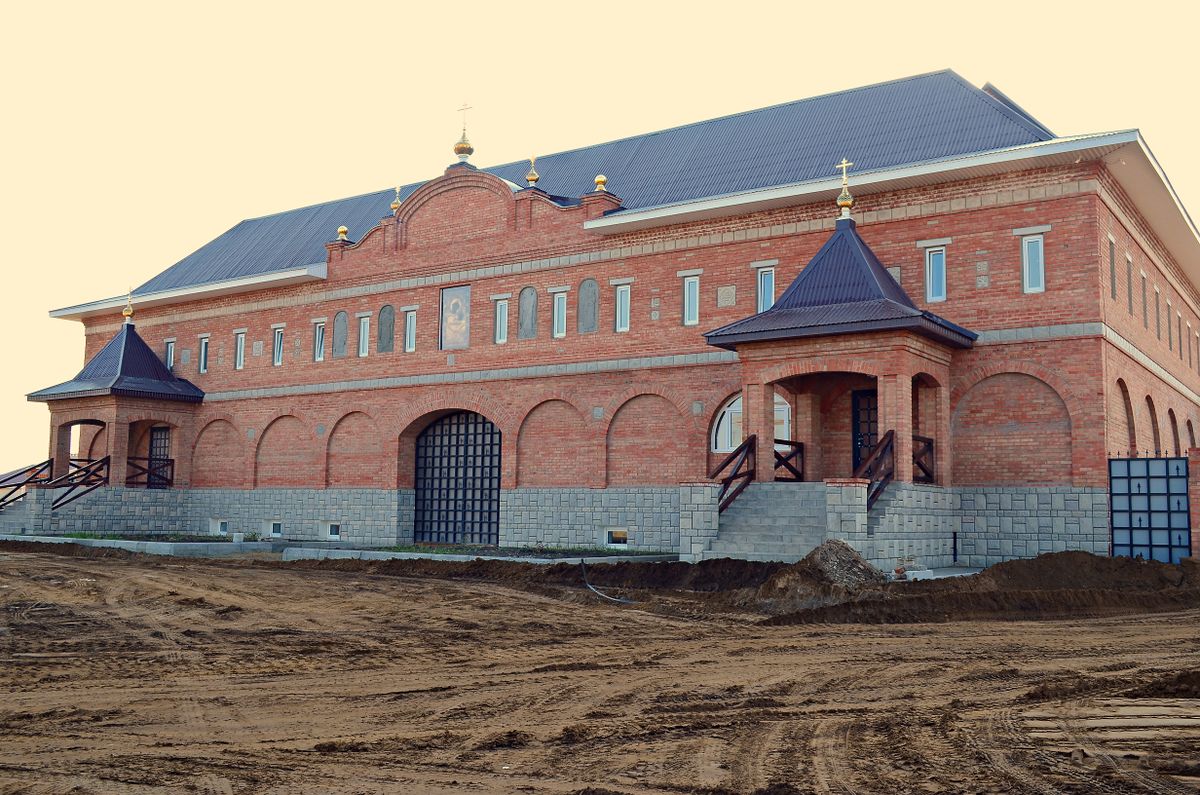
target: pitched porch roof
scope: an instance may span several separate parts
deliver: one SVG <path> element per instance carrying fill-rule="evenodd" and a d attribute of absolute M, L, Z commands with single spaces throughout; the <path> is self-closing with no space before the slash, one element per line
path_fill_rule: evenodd
<path fill-rule="evenodd" d="M 973 332 L 916 306 L 857 232 L 855 223 L 850 217 L 837 220 L 835 232 L 770 309 L 705 333 L 708 344 L 733 350 L 741 343 L 888 330 L 910 330 L 953 347 L 969 348 L 978 336 Z"/>
<path fill-rule="evenodd" d="M 28 394 L 29 401 L 46 402 L 62 399 L 108 395 L 117 395 L 179 402 L 200 403 L 205 394 L 192 383 L 173 374 L 137 333 L 134 324 L 129 322 L 96 354 L 72 380 Z"/>

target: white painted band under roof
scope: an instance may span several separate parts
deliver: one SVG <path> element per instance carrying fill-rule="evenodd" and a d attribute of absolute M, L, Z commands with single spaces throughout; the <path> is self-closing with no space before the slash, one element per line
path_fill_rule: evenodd
<path fill-rule="evenodd" d="M 328 274 L 327 262 L 321 262 L 296 268 L 234 279 L 148 293 L 132 296 L 132 304 L 135 309 L 223 295 L 248 292 L 266 287 L 276 287 L 326 279 Z M 81 320 L 87 317 L 119 309 L 126 304 L 128 296 L 121 296 L 53 310 L 49 313 L 52 318 Z"/>

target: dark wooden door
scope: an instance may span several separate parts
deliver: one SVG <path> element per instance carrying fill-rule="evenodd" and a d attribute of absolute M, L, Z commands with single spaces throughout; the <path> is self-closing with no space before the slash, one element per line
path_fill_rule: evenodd
<path fill-rule="evenodd" d="M 414 540 L 424 543 L 442 543 L 494 545 L 499 543 L 499 502 L 501 463 L 501 435 L 499 430 L 484 417 L 472 412 L 458 412 L 435 421 L 419 435 L 416 443 Z"/>
<path fill-rule="evenodd" d="M 170 447 L 170 427 L 152 427 L 150 432 L 147 480 L 147 488 L 166 488 L 170 486 L 173 479 L 173 473 L 169 472 L 172 465 Z"/>
<path fill-rule="evenodd" d="M 853 467 L 856 472 L 863 460 L 867 458 L 878 441 L 879 430 L 878 419 L 878 399 L 876 390 L 857 390 L 852 393 L 852 414 L 851 423 L 853 458 Z"/>

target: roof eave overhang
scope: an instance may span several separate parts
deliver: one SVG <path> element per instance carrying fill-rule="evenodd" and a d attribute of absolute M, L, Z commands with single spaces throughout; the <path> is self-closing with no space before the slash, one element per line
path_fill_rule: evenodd
<path fill-rule="evenodd" d="M 132 306 L 137 309 L 254 291 L 264 289 L 324 280 L 329 273 L 326 261 L 291 269 L 149 293 L 137 294 L 132 297 Z M 49 317 L 81 321 L 94 316 L 108 314 L 125 306 L 128 297 L 120 296 L 98 301 L 52 310 Z"/>
<path fill-rule="evenodd" d="M 738 333 L 723 333 L 718 330 L 705 335 L 708 344 L 730 350 L 736 350 L 738 345 L 742 344 L 828 336 L 837 336 L 884 331 L 908 330 L 952 347 L 963 348 L 973 347 L 975 335 L 968 336 L 923 317 L 908 317 L 889 320 L 862 321 L 835 325 L 826 325 L 803 328 L 789 328 Z"/>

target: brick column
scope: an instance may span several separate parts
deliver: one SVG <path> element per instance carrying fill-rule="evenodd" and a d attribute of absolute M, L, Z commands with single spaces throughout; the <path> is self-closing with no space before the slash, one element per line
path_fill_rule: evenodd
<path fill-rule="evenodd" d="M 773 482 L 775 473 L 773 452 L 774 426 L 774 387 L 769 384 L 746 384 L 743 388 L 743 439 L 753 434 L 757 437 L 756 452 L 756 480 L 763 482 Z"/>
<path fill-rule="evenodd" d="M 130 424 L 126 421 L 118 420 L 107 425 L 107 454 L 109 458 L 109 485 L 113 487 L 124 487 L 126 483 L 128 464 Z"/>
<path fill-rule="evenodd" d="M 69 472 L 69 460 L 71 456 L 71 426 L 62 424 L 52 424 L 50 434 L 49 457 L 52 461 L 52 477 L 56 478 L 65 475 Z"/>
<path fill-rule="evenodd" d="M 895 430 L 895 480 L 902 482 L 912 482 L 913 475 L 912 416 L 912 379 L 906 375 L 888 375 L 877 378 L 879 406 L 879 429 L 881 438 L 888 430 Z"/>
<path fill-rule="evenodd" d="M 934 400 L 936 407 L 936 418 L 933 425 L 934 431 L 931 435 L 935 440 L 935 461 L 936 469 L 935 478 L 937 485 L 948 486 L 952 485 L 951 421 L 950 392 L 949 384 L 938 386 L 935 390 Z"/>
<path fill-rule="evenodd" d="M 819 481 L 822 477 L 823 471 L 822 450 L 820 441 L 822 436 L 822 420 L 820 399 L 819 395 L 812 393 L 799 393 L 797 397 L 797 423 L 793 432 L 794 439 L 804 442 L 805 472 L 806 481 Z"/>

